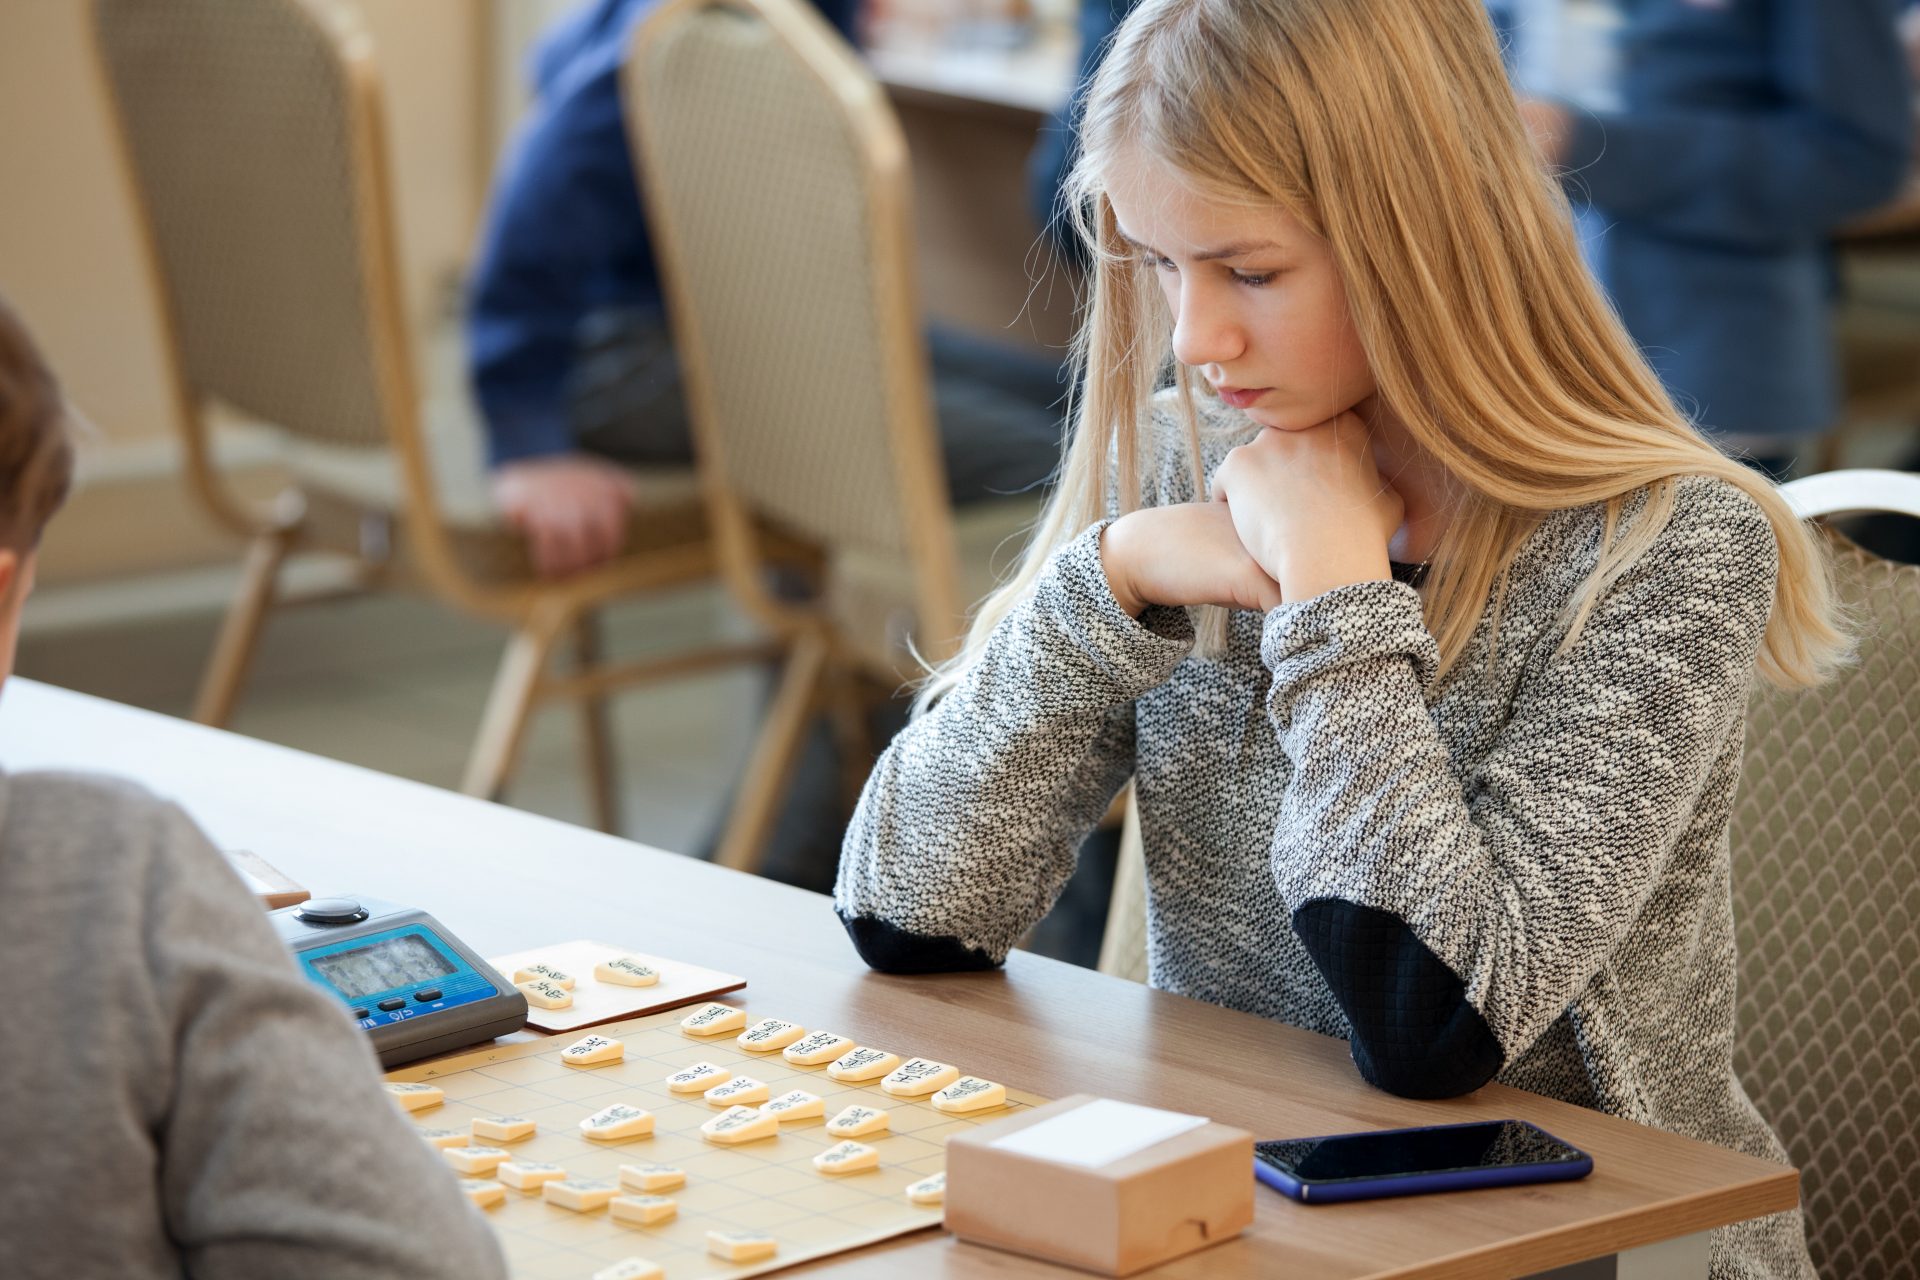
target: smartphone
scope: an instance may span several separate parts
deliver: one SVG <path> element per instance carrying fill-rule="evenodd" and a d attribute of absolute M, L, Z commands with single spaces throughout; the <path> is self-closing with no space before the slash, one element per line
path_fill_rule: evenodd
<path fill-rule="evenodd" d="M 1259 1142 L 1255 1144 L 1255 1177 L 1296 1200 L 1308 1203 L 1328 1203 L 1472 1188 L 1577 1179 L 1590 1173 L 1594 1163 L 1589 1155 L 1526 1121 L 1506 1120 Z"/>

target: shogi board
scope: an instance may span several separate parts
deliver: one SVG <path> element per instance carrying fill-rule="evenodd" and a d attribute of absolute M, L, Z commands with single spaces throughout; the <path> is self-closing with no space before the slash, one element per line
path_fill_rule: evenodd
<path fill-rule="evenodd" d="M 594 1028 L 624 1043 L 622 1063 L 580 1069 L 563 1065 L 558 1054 L 575 1036 L 501 1045 L 388 1073 L 390 1081 L 430 1081 L 445 1090 L 445 1104 L 408 1115 L 415 1127 L 465 1129 L 474 1118 L 507 1113 L 533 1119 L 540 1127 L 530 1139 L 503 1145 L 517 1158 L 558 1163 L 573 1177 L 617 1177 L 620 1164 L 669 1164 L 687 1172 L 686 1186 L 663 1194 L 679 1202 L 678 1216 L 651 1228 L 614 1222 L 606 1209 L 581 1214 L 546 1204 L 537 1194 L 508 1189 L 507 1202 L 487 1211 L 517 1280 L 583 1280 L 622 1259 L 639 1256 L 664 1267 L 667 1280 L 753 1276 L 941 1224 L 943 1209 L 909 1203 L 904 1187 L 944 1168 L 944 1141 L 949 1135 L 1045 1101 L 1009 1088 L 1008 1105 L 963 1117 L 941 1113 L 926 1099 L 895 1098 L 873 1082 L 849 1085 L 827 1077 L 824 1067 L 792 1066 L 778 1052 L 762 1055 L 740 1050 L 732 1033 L 706 1038 L 688 1037 L 678 1025 L 684 1009 Z M 784 1123 L 778 1136 L 732 1147 L 707 1143 L 698 1127 L 721 1111 L 696 1094 L 673 1094 L 664 1078 L 702 1060 L 768 1083 L 771 1098 L 800 1087 L 825 1099 L 825 1117 Z M 889 1111 L 890 1130 L 858 1139 L 879 1149 L 880 1168 L 837 1177 L 816 1171 L 810 1159 L 836 1142 L 824 1133 L 824 1121 L 855 1102 Z M 601 1108 L 622 1100 L 655 1113 L 654 1135 L 609 1144 L 582 1137 L 578 1122 Z M 716 1229 L 762 1230 L 778 1240 L 778 1254 L 757 1264 L 733 1264 L 707 1254 L 705 1232 Z M 774 1016 L 859 1039 L 857 1028 L 811 1026 L 797 1009 L 747 1009 L 748 1022 Z M 905 1042 L 876 1045 L 910 1059 L 921 1047 Z"/>
<path fill-rule="evenodd" d="M 558 1034 L 614 1020 L 657 1012 L 708 999 L 746 986 L 745 978 L 590 940 L 575 940 L 522 951 L 487 961 L 509 982 L 517 969 L 539 962 L 551 964 L 575 979 L 574 1003 L 565 1009 L 551 1010 L 528 1006 L 528 1026 Z M 601 982 L 592 977 L 597 963 L 621 955 L 631 955 L 658 971 L 661 980 L 650 987 L 631 987 Z"/>

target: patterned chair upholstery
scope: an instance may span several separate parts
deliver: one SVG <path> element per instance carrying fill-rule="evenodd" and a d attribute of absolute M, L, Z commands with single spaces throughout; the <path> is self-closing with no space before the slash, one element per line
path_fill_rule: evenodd
<path fill-rule="evenodd" d="M 1732 821 L 1733 882 L 1740 953 L 1736 1069 L 1760 1110 L 1779 1133 L 1802 1174 L 1802 1195 L 1814 1261 L 1823 1275 L 1841 1277 L 1910 1275 L 1920 1255 L 1920 567 L 1893 564 L 1841 541 L 1835 548 L 1839 591 L 1855 611 L 1861 639 L 1859 663 L 1831 685 L 1794 694 L 1761 687 L 1751 702 L 1744 776 Z"/>

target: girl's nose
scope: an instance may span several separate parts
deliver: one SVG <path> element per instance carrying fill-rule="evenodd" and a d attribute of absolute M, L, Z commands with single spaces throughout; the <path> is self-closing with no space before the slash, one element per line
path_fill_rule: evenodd
<path fill-rule="evenodd" d="M 1187 287 L 1181 291 L 1171 345 L 1176 359 L 1189 366 L 1231 362 L 1244 353 L 1244 338 L 1238 324 L 1226 309 L 1213 304 L 1210 299 L 1195 296 L 1195 290 Z"/>

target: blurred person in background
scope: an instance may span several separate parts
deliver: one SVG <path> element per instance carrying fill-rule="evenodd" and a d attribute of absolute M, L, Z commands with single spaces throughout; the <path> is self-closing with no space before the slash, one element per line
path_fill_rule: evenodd
<path fill-rule="evenodd" d="M 1676 398 L 1721 445 L 1779 480 L 1805 445 L 1837 423 L 1840 400 L 1831 315 L 1838 281 L 1829 239 L 1844 222 L 1893 197 L 1908 170 L 1913 131 L 1909 80 L 1896 31 L 1900 0 L 1490 0 L 1528 126 L 1546 162 L 1558 168 L 1577 208 L 1588 260 L 1639 346 Z"/>
<path fill-rule="evenodd" d="M 553 577 L 586 569 L 620 551 L 633 498 L 626 465 L 685 465 L 692 457 L 685 407 L 621 106 L 619 75 L 633 29 L 659 0 L 588 0 L 545 33 L 530 63 L 535 100 L 502 162 L 489 204 L 468 314 L 469 369 L 487 432 L 495 498 L 503 514 L 525 533 L 538 571 Z M 929 337 L 950 493 L 957 504 L 1022 491 L 1045 481 L 1059 460 L 1061 385 L 1054 361 L 981 339 L 937 331 Z M 852 40 L 860 0 L 813 0 L 839 34 Z"/>
<path fill-rule="evenodd" d="M 1080 43 L 1075 80 L 1068 101 L 1043 125 L 1028 164 L 1028 194 L 1037 224 L 1043 227 L 1057 257 L 1084 273 L 1091 265 L 1085 249 L 1059 206 L 1064 182 L 1078 156 L 1076 126 L 1086 92 L 1115 30 L 1140 0 L 1079 0 L 1077 24 Z"/>
<path fill-rule="evenodd" d="M 622 107 L 619 76 L 635 28 L 660 0 L 587 0 L 544 33 L 531 60 L 533 101 L 498 171 L 488 207 L 467 317 L 469 372 L 485 424 L 495 500 L 503 515 L 525 534 L 536 569 L 554 577 L 589 569 L 622 550 L 634 496 L 627 466 L 686 465 L 692 457 L 689 425 Z M 1033 489 L 1046 481 L 1059 461 L 1063 385 L 1055 358 L 956 333 L 929 333 L 933 391 L 951 500 L 960 505 Z M 767 875 L 823 889 L 832 884 L 845 824 L 836 747 L 818 725 L 805 746 L 767 853 Z M 851 42 L 860 13 L 860 0 L 813 0 L 821 15 Z M 905 719 L 903 706 L 876 711 L 875 736 L 883 744 Z M 784 580 L 775 589 L 791 596 L 805 588 Z"/>
<path fill-rule="evenodd" d="M 1852 539 L 1880 556 L 1912 564 L 1920 564 L 1920 521 L 1895 513 L 1885 513 L 1860 518 L 1845 530 Z M 1906 203 L 1915 210 L 1904 233 L 1908 252 L 1920 251 L 1920 90 L 1914 98 L 1915 165 Z M 1920 0 L 1910 0 L 1901 17 L 1900 31 L 1910 75 L 1920 89 Z M 1920 424 L 1920 418 L 1906 423 L 1910 433 L 1907 448 L 1896 465 L 1907 472 L 1920 472 Z M 1916 377 L 1920 377 L 1920 344 L 1916 344 L 1911 366 Z"/>

